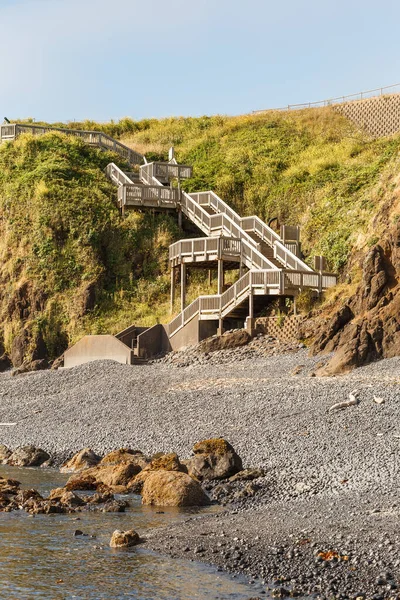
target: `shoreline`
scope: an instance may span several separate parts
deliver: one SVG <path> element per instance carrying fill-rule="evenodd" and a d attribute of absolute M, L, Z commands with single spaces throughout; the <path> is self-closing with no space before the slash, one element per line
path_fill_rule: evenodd
<path fill-rule="evenodd" d="M 320 598 L 399 598 L 400 572 L 398 523 L 400 515 L 400 411 L 399 376 L 400 358 L 386 359 L 337 378 L 317 378 L 312 375 L 318 361 L 301 350 L 290 354 L 240 359 L 224 364 L 193 364 L 181 367 L 157 363 L 135 369 L 106 361 L 84 365 L 69 371 L 32 373 L 15 377 L 0 375 L 0 422 L 17 422 L 16 426 L 0 432 L 0 443 L 13 447 L 32 442 L 58 458 L 58 463 L 86 445 L 103 454 L 118 447 L 137 448 L 146 453 L 176 451 L 182 459 L 189 457 L 193 444 L 200 439 L 223 437 L 231 443 L 243 460 L 244 468 L 263 467 L 263 475 L 243 480 L 203 483 L 204 488 L 226 508 L 214 516 L 199 516 L 148 534 L 145 546 L 162 554 L 205 562 L 225 571 L 243 574 L 250 580 L 269 582 L 283 588 L 280 593 L 318 594 Z M 360 404 L 338 411 L 328 411 L 335 403 L 345 401 L 354 389 L 358 389 Z M 383 404 L 374 403 L 374 396 L 385 399 Z"/>
<path fill-rule="evenodd" d="M 229 509 L 224 513 L 211 516 L 200 516 L 166 528 L 152 531 L 147 537 L 146 546 L 158 552 L 165 553 L 173 557 L 197 560 L 214 565 L 224 571 L 245 575 L 249 582 L 256 581 L 266 586 L 266 590 L 272 591 L 271 584 L 279 589 L 280 596 L 317 594 L 319 598 L 379 598 L 398 598 L 399 560 L 397 550 L 400 546 L 398 524 L 400 513 L 399 504 L 389 494 L 377 500 L 374 496 L 367 498 L 342 495 L 334 499 L 299 500 L 288 503 L 274 503 L 263 507 L 240 511 Z M 333 560 L 323 560 L 320 554 L 332 552 Z"/>

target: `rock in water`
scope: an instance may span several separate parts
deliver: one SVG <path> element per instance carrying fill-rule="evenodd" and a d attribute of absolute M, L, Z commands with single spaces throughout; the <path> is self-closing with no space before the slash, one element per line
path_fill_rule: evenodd
<path fill-rule="evenodd" d="M 110 543 L 110 547 L 114 548 L 118 548 L 131 547 L 136 545 L 140 542 L 140 538 L 137 532 L 133 530 L 125 531 L 115 530 L 111 538 Z"/>
<path fill-rule="evenodd" d="M 6 460 L 6 464 L 13 466 L 26 467 L 32 467 L 41 466 L 45 462 L 51 458 L 48 453 L 43 450 L 30 445 L 28 446 L 20 447 L 15 450 Z"/>
<path fill-rule="evenodd" d="M 87 469 L 96 465 L 101 461 L 101 457 L 97 455 L 89 448 L 84 448 L 61 466 L 60 472 L 64 473 L 73 472 L 79 472 L 85 469 Z"/>
<path fill-rule="evenodd" d="M 189 475 L 200 480 L 223 479 L 231 476 L 243 470 L 242 461 L 233 448 L 227 441 L 220 438 L 201 441 L 194 445 L 193 450 L 195 456 L 188 461 L 187 466 Z"/>
<path fill-rule="evenodd" d="M 144 483 L 142 493 L 142 505 L 165 506 L 204 506 L 210 503 L 209 499 L 198 482 L 194 480 L 188 475 L 182 472 L 176 471 L 157 470 L 149 473 Z"/>
<path fill-rule="evenodd" d="M 51 491 L 48 500 L 54 500 L 60 503 L 60 504 L 71 508 L 85 505 L 85 501 L 71 491 L 68 491 L 63 488 L 56 488 Z"/>
<path fill-rule="evenodd" d="M 103 486 L 118 493 L 125 493 L 127 485 L 131 485 L 132 481 L 141 470 L 140 466 L 130 462 L 115 465 L 111 464 L 104 466 L 100 464 L 97 466 L 86 470 L 82 473 L 78 473 L 71 475 L 65 487 L 70 490 L 89 490 L 94 489 L 101 491 L 98 486 Z"/>

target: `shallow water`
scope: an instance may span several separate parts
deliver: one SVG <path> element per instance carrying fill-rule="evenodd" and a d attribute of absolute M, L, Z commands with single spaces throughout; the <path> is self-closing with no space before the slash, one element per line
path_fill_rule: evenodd
<path fill-rule="evenodd" d="M 113 550 L 108 546 L 112 532 L 116 529 L 134 529 L 144 536 L 147 529 L 164 525 L 183 518 L 201 510 L 163 509 L 164 514 L 157 514 L 157 509 L 141 506 L 139 497 L 130 496 L 132 507 L 125 513 L 105 513 L 85 512 L 67 515 L 39 515 L 32 517 L 23 511 L 0 513 L 0 598 L 11 600 L 61 600 L 73 599 L 108 600 L 132 598 L 140 600 L 193 600 L 197 599 L 246 600 L 257 595 L 257 589 L 246 584 L 244 580 L 234 579 L 200 563 L 179 560 L 161 556 L 139 547 L 127 550 Z M 64 484 L 68 476 L 48 470 L 0 467 L 0 476 L 11 477 L 20 481 L 25 489 L 34 487 L 44 495 L 54 488 Z M 73 537 L 76 528 L 88 533 L 87 537 Z M 207 508 L 200 511 L 207 512 L 216 508 Z"/>

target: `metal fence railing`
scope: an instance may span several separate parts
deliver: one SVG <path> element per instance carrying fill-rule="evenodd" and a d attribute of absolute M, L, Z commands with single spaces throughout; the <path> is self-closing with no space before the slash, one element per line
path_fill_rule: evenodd
<path fill-rule="evenodd" d="M 273 111 L 298 110 L 309 108 L 321 107 L 344 103 L 390 94 L 400 93 L 400 83 L 377 88 L 353 94 L 335 97 L 319 101 L 296 104 L 289 104 L 283 107 L 264 109 L 252 111 L 252 114 L 258 114 Z"/>

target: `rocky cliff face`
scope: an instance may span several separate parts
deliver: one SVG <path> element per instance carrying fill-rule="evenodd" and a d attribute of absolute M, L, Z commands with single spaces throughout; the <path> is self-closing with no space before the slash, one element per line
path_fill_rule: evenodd
<path fill-rule="evenodd" d="M 380 243 L 371 247 L 365 256 L 362 265 L 362 279 L 355 292 L 330 318 L 322 319 L 318 316 L 313 320 L 317 333 L 311 348 L 312 354 L 336 352 L 331 360 L 318 374 L 329 375 L 346 372 L 353 368 L 381 358 L 389 358 L 400 354 L 400 222 L 390 228 Z"/>

